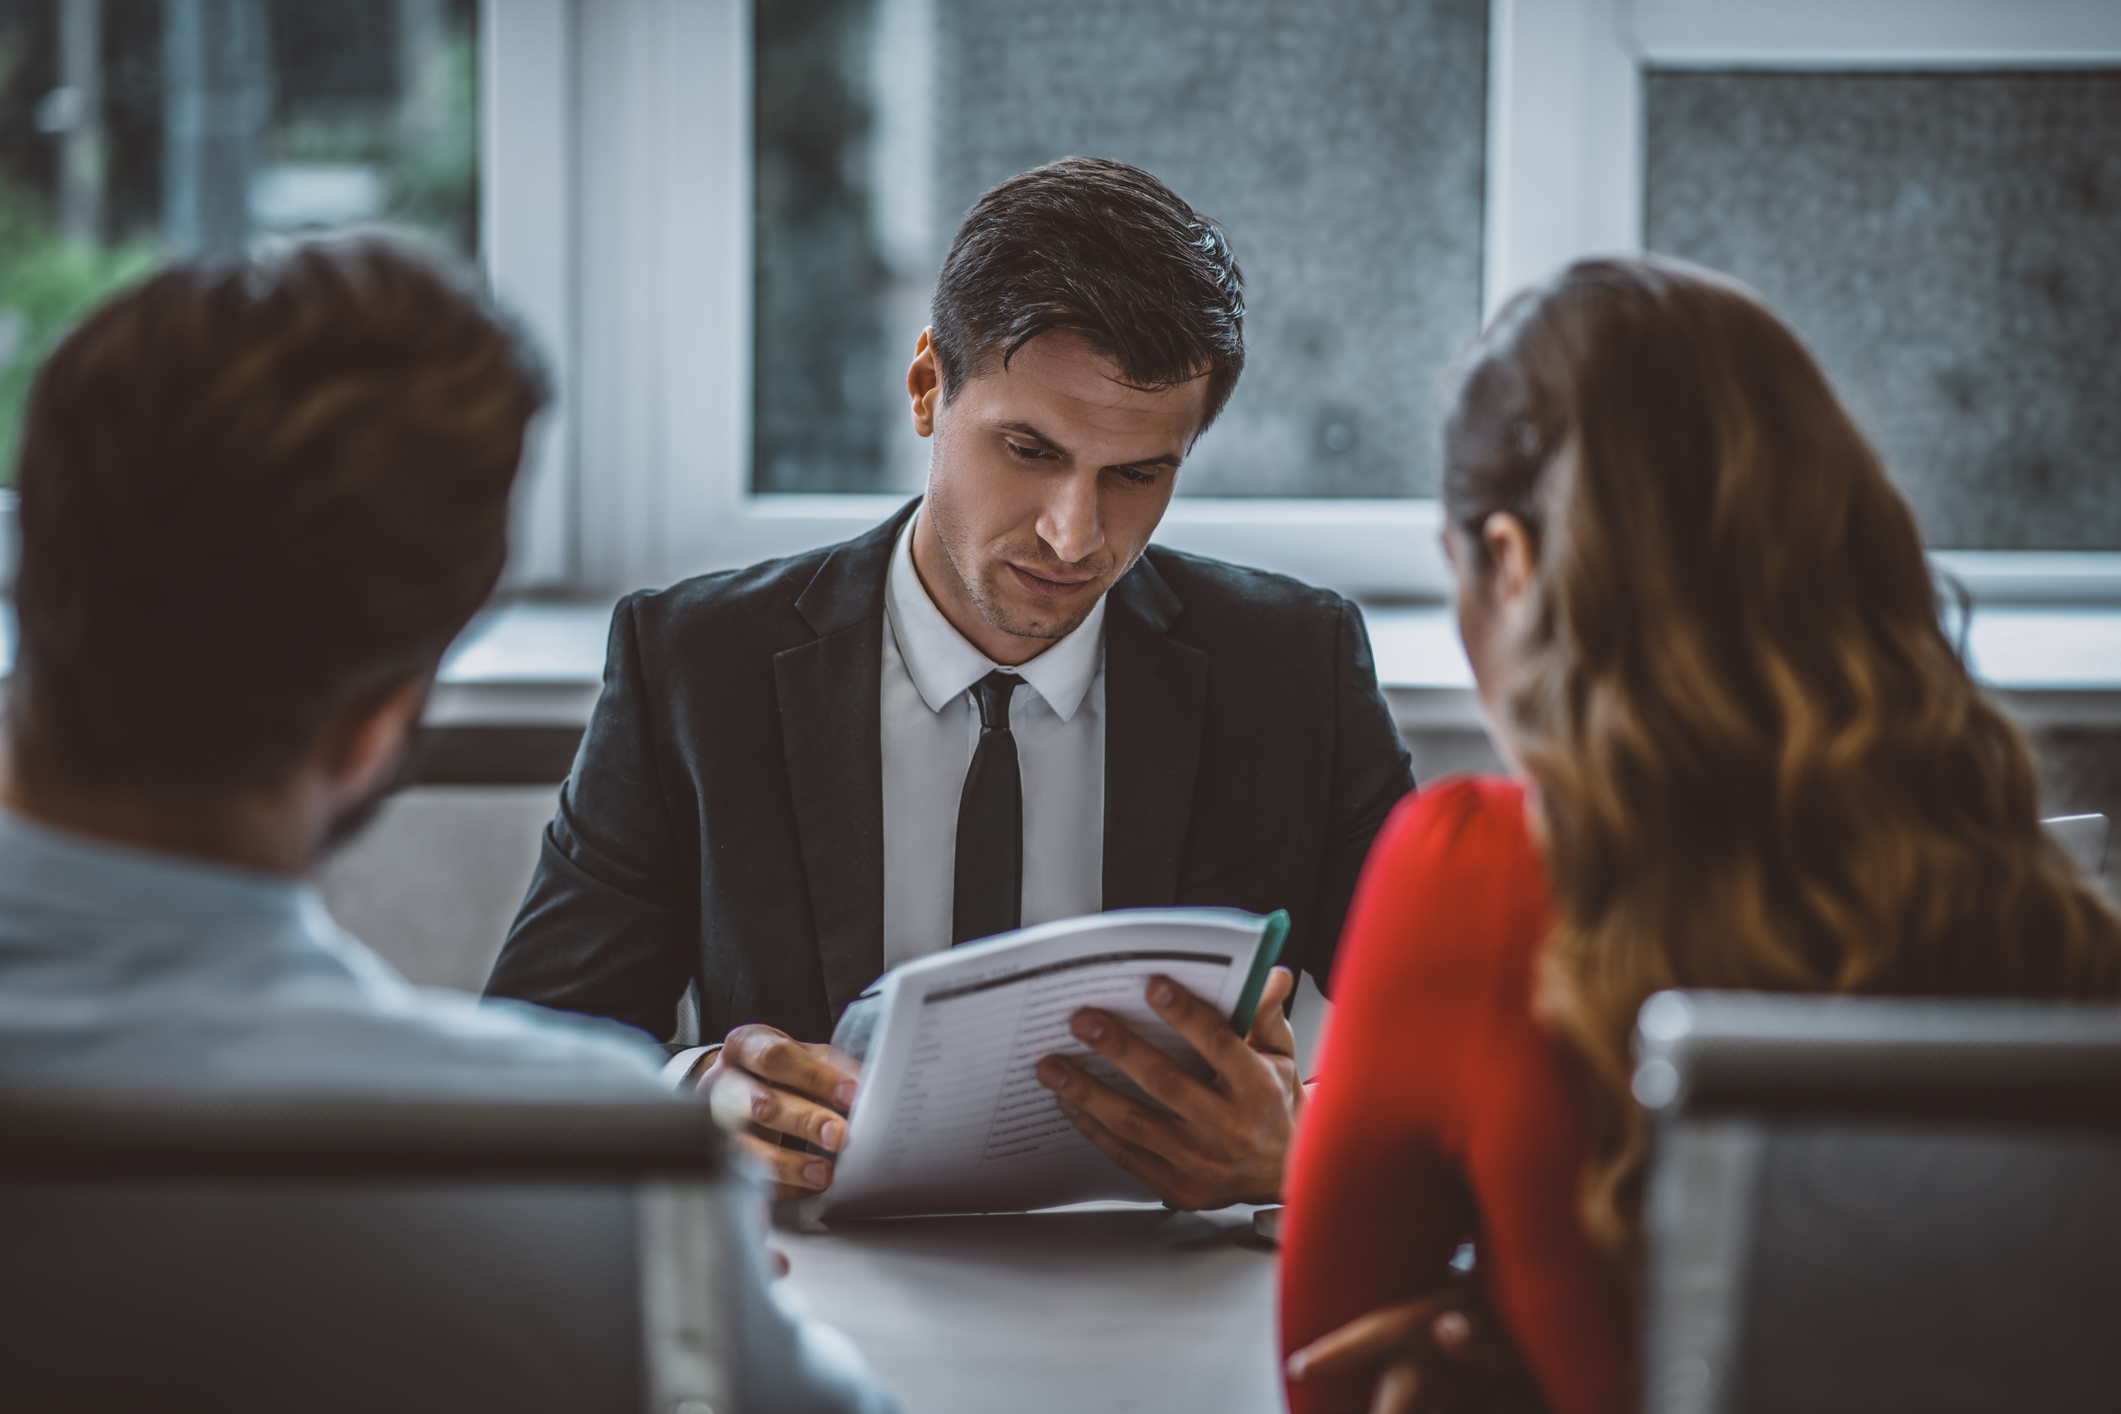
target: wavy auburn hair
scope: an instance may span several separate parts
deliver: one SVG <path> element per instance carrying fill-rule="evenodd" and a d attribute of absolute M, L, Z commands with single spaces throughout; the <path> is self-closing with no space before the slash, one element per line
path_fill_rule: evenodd
<path fill-rule="evenodd" d="M 1543 953 L 1538 1013 L 1589 1060 L 1600 1108 L 1581 1198 L 1590 1235 L 1630 1262 L 1638 1230 L 1643 1124 L 1629 1094 L 1632 1025 L 1647 996 L 1671 987 L 1846 993 L 2060 997 L 2121 994 L 2121 918 L 2039 826 L 2035 769 L 2024 739 L 1977 687 L 1945 637 L 1915 518 L 1804 346 L 1750 290 L 1678 261 L 1587 261 L 1510 303 L 1464 358 L 1445 434 L 1444 508 L 1476 556 L 1492 513 L 1517 515 L 1538 550 L 1532 625 L 1521 667 L 1501 693 L 1514 750 L 1535 787 L 1558 924 Z"/>

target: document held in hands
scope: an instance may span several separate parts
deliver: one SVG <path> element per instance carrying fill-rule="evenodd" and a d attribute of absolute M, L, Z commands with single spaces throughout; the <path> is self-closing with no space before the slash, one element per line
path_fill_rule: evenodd
<path fill-rule="evenodd" d="M 1137 1100 L 1153 1103 L 1133 1083 L 1076 1039 L 1067 1024 L 1079 1007 L 1094 1006 L 1116 1017 L 1200 1079 L 1210 1075 L 1205 1060 L 1149 1008 L 1143 996 L 1151 977 L 1165 975 L 1228 1015 L 1238 1034 L 1245 1034 L 1289 926 L 1286 912 L 1263 916 L 1226 908 L 1154 908 L 1115 911 L 1040 925 L 920 958 L 893 969 L 846 1009 L 833 1038 L 833 1045 L 864 1063 L 831 1188 L 817 1201 L 819 1217 L 846 1218 L 1020 1211 L 1102 1199 L 1154 1200 L 1151 1191 L 1111 1162 L 1076 1130 L 1034 1074 L 1039 1060 L 1056 1053 Z"/>

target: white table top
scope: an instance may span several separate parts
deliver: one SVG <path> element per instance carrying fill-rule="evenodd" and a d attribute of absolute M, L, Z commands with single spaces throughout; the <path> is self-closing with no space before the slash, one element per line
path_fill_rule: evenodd
<path fill-rule="evenodd" d="M 1166 1414 L 1280 1414 L 1283 1405 L 1275 1342 L 1273 1253 L 1250 1237 L 1251 1208 L 1201 1215 L 1105 1207 L 1024 1215 L 897 1220 L 844 1226 L 824 1234 L 774 1233 L 772 1242 L 789 1255 L 792 1282 L 816 1314 L 851 1335 L 908 1414 L 1076 1414 L 1082 1411 L 1154 1410 Z"/>

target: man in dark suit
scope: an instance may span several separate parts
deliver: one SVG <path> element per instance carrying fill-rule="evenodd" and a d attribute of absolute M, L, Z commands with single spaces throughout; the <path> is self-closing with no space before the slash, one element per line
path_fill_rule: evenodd
<path fill-rule="evenodd" d="M 1226 401 L 1243 365 L 1241 278 L 1223 233 L 1145 172 L 1114 162 L 1071 159 L 1012 178 L 979 199 L 954 240 L 908 380 L 915 429 L 935 442 L 926 496 L 855 541 L 626 599 L 614 617 L 604 691 L 546 838 L 538 871 L 487 991 L 622 1020 L 664 1037 L 687 982 L 697 981 L 702 1031 L 725 1044 L 677 1056 L 751 1132 L 786 1192 L 826 1187 L 855 1082 L 823 1047 L 839 1012 L 890 964 L 1020 925 L 1119 907 L 1205 903 L 1292 914 L 1284 958 L 1323 983 L 1370 838 L 1413 779 L 1379 689 L 1359 613 L 1340 597 L 1285 578 L 1149 546 L 1183 458 Z M 1184 990 L 1152 982 L 1147 1001 L 1209 1058 L 1218 1080 L 1198 1083 L 1104 1012 L 1079 1012 L 1072 1029 L 1169 1108 L 1154 1112 L 1053 1057 L 1039 1075 L 1092 1142 L 1176 1205 L 1272 1200 L 1301 1091 L 1282 1007 L 1294 974 L 1279 974 L 1247 1039 Z"/>

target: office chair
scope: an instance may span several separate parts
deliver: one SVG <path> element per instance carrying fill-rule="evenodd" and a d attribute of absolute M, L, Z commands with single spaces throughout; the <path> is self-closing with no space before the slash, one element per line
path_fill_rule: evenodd
<path fill-rule="evenodd" d="M 2084 872 L 2095 877 L 2103 877 L 2111 824 L 2105 814 L 2092 813 L 2049 818 L 2041 822 L 2050 834 L 2066 850 Z"/>
<path fill-rule="evenodd" d="M 0 1403 L 17 1410 L 586 1411 L 731 1414 L 733 1334 L 745 1321 L 729 1299 L 728 1263 L 755 1259 L 725 1222 L 722 1146 L 703 1106 L 680 1103 L 566 1104 L 0 1090 Z"/>
<path fill-rule="evenodd" d="M 1644 1209 L 1647 1249 L 1646 1406 L 1652 1414 L 1952 1414 L 1956 1411 L 2109 1411 L 2121 1400 L 2121 1007 L 2092 1004 L 1907 1000 L 1671 991 L 1651 998 L 1639 1015 L 1634 1089 L 1655 1127 Z"/>

